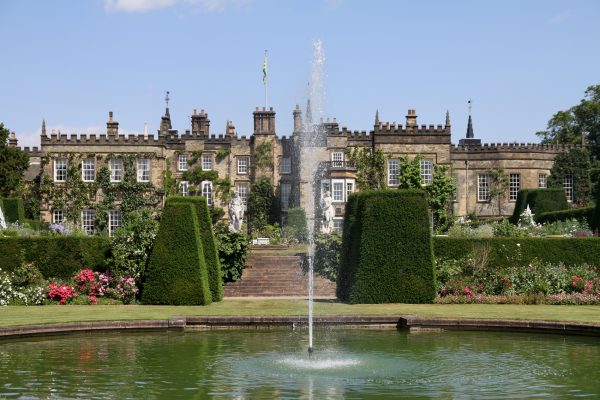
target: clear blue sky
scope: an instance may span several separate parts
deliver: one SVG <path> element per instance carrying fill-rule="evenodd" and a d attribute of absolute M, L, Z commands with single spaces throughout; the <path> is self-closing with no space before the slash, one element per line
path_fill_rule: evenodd
<path fill-rule="evenodd" d="M 0 121 L 17 133 L 21 145 L 38 145 L 41 120 L 45 117 L 48 129 L 59 128 L 65 133 L 97 131 L 104 134 L 108 111 L 112 110 L 123 131 L 141 132 L 145 121 L 154 133 L 164 111 L 164 91 L 170 90 L 173 125 L 181 132 L 187 128 L 193 107 L 208 111 L 213 133 L 223 133 L 227 118 L 234 121 L 238 134 L 251 134 L 253 107 L 263 105 L 262 66 L 264 49 L 269 49 L 269 102 L 277 113 L 277 134 L 291 135 L 294 104 L 304 104 L 313 40 L 322 39 L 326 55 L 326 114 L 353 130 L 371 130 L 376 108 L 382 120 L 403 122 L 407 108 L 416 108 L 420 124 L 442 124 L 447 108 L 451 113 L 454 143 L 466 133 L 467 100 L 472 97 L 475 134 L 487 142 L 537 142 L 534 132 L 544 129 L 552 113 L 578 103 L 588 85 L 600 84 L 600 1 L 352 1 L 348 0 L 282 1 L 239 0 L 126 0 L 60 1 L 0 0 L 0 53 L 2 57 L 0 84 Z"/>

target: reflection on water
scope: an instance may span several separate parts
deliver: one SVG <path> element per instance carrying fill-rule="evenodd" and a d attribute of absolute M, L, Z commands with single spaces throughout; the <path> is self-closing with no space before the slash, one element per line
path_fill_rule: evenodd
<path fill-rule="evenodd" d="M 414 334 L 393 331 L 349 330 L 315 331 L 321 349 L 311 361 L 306 356 L 306 333 L 301 331 L 211 331 L 207 332 L 91 335 L 0 342 L 0 398 L 65 398 L 220 398 L 255 399 L 259 398 L 352 399 L 409 397 L 432 398 L 518 398 L 535 396 L 558 397 L 583 396 L 600 397 L 600 342 L 595 338 L 565 337 L 550 335 L 468 332 L 424 333 Z"/>

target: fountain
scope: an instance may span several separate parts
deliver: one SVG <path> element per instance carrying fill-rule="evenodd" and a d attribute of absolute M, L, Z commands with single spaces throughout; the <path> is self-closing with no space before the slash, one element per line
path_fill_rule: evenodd
<path fill-rule="evenodd" d="M 315 198 L 317 194 L 316 188 L 317 184 L 316 180 L 319 164 L 321 158 L 317 148 L 324 148 L 323 143 L 325 139 L 321 122 L 313 123 L 313 113 L 314 111 L 318 121 L 322 121 L 324 94 L 323 86 L 325 57 L 321 40 L 316 40 L 313 45 L 313 55 L 311 66 L 306 115 L 302 135 L 299 141 L 297 150 L 300 157 L 300 174 L 301 182 L 308 182 L 305 208 L 307 217 L 308 237 L 308 333 L 309 337 L 308 350 L 309 358 L 313 353 L 313 319 L 314 253 L 314 234 L 316 218 Z"/>
<path fill-rule="evenodd" d="M 0 229 L 5 229 L 7 227 L 4 215 L 1 206 L 0 208 Z"/>

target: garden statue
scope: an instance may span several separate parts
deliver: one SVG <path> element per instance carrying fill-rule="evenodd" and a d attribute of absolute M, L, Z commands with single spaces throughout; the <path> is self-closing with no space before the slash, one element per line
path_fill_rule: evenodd
<path fill-rule="evenodd" d="M 321 230 L 322 234 L 330 234 L 333 230 L 334 226 L 333 222 L 333 218 L 335 214 L 335 209 L 333 205 L 333 200 L 331 196 L 329 191 L 326 191 L 325 194 L 321 200 L 321 204 L 323 213 L 323 218 Z"/>
<path fill-rule="evenodd" d="M 236 192 L 231 199 L 229 205 L 229 221 L 230 219 L 229 227 L 230 231 L 238 233 L 241 231 L 243 220 L 244 210 L 244 206 L 241 198 Z"/>
<path fill-rule="evenodd" d="M 531 210 L 528 204 L 527 204 L 526 208 L 521 214 L 518 222 L 518 226 L 522 228 L 524 227 L 528 227 L 535 226 L 536 224 L 534 219 L 534 215 Z"/>
<path fill-rule="evenodd" d="M 6 227 L 6 222 L 2 210 L 0 206 L 0 229 L 5 229 Z"/>

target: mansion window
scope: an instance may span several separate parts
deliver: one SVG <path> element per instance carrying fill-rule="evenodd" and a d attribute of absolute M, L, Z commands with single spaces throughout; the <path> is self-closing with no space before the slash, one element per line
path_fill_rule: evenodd
<path fill-rule="evenodd" d="M 321 180 L 321 196 L 323 197 L 327 191 L 329 191 L 333 201 L 336 202 L 346 202 L 349 195 L 355 191 L 355 183 L 354 179 L 333 179 L 329 180 Z"/>
<path fill-rule="evenodd" d="M 340 151 L 335 151 L 331 153 L 332 168 L 333 167 L 342 167 L 343 165 L 344 157 L 344 153 Z"/>
<path fill-rule="evenodd" d="M 178 170 L 181 171 L 187 171 L 188 169 L 188 159 L 186 154 L 180 154 L 178 157 Z"/>
<path fill-rule="evenodd" d="M 520 188 L 520 174 L 516 173 L 511 173 L 509 177 L 509 201 L 515 201 L 517 200 L 518 192 Z"/>
<path fill-rule="evenodd" d="M 210 154 L 203 154 L 202 157 L 202 170 L 205 171 L 212 170 L 212 155 Z"/>
<path fill-rule="evenodd" d="M 547 175 L 544 173 L 539 173 L 538 176 L 538 187 L 541 188 L 547 188 Z"/>
<path fill-rule="evenodd" d="M 248 174 L 249 170 L 249 158 L 247 157 L 239 157 L 237 160 L 237 173 L 240 174 Z"/>
<path fill-rule="evenodd" d="M 85 209 L 81 211 L 81 227 L 84 231 L 86 234 L 90 235 L 94 234 L 95 226 L 95 220 L 96 214 L 94 210 L 86 209 Z"/>
<path fill-rule="evenodd" d="M 82 178 L 84 182 L 93 182 L 95 179 L 95 159 L 93 158 L 89 158 L 82 160 Z"/>
<path fill-rule="evenodd" d="M 421 179 L 423 183 L 423 184 L 428 185 L 432 183 L 433 181 L 433 160 L 431 159 L 421 159 L 420 162 Z"/>
<path fill-rule="evenodd" d="M 282 183 L 280 184 L 280 188 L 281 206 L 282 210 L 286 210 L 289 206 L 291 190 L 291 184 L 289 183 Z"/>
<path fill-rule="evenodd" d="M 149 182 L 150 180 L 150 160 L 148 159 L 139 159 L 137 162 L 137 181 L 140 182 Z"/>
<path fill-rule="evenodd" d="M 52 222 L 55 224 L 63 224 L 63 223 L 65 220 L 65 213 L 63 209 L 54 209 L 52 215 Z"/>
<path fill-rule="evenodd" d="M 57 182 L 65 182 L 67 178 L 67 160 L 65 159 L 58 159 L 54 160 L 54 181 Z"/>
<path fill-rule="evenodd" d="M 572 202 L 574 198 L 573 181 L 573 176 L 569 174 L 564 176 L 563 181 L 563 187 L 565 191 L 566 198 L 568 202 Z"/>
<path fill-rule="evenodd" d="M 188 181 L 181 181 L 179 184 L 179 188 L 181 196 L 189 196 L 189 186 Z"/>
<path fill-rule="evenodd" d="M 333 219 L 334 225 L 334 230 L 338 232 L 339 233 L 341 233 L 343 229 L 343 218 L 335 218 Z"/>
<path fill-rule="evenodd" d="M 244 206 L 245 208 L 247 205 L 249 188 L 248 183 L 243 182 L 245 183 L 238 183 L 236 186 L 236 191 L 238 195 L 241 199 Z"/>
<path fill-rule="evenodd" d="M 205 197 L 207 202 L 208 206 L 212 206 L 213 204 L 213 193 L 212 182 L 210 181 L 202 181 L 201 185 L 202 191 L 202 196 Z"/>
<path fill-rule="evenodd" d="M 109 161 L 110 177 L 110 181 L 113 182 L 121 182 L 121 181 L 123 177 L 123 160 L 121 159 L 110 159 Z"/>
<path fill-rule="evenodd" d="M 115 209 L 111 210 L 109 210 L 109 225 L 108 223 L 109 231 L 109 236 L 113 236 L 115 231 L 118 227 L 122 226 L 122 215 L 121 210 Z"/>
<path fill-rule="evenodd" d="M 399 184 L 400 168 L 400 160 L 398 159 L 388 159 L 388 186 L 398 186 Z"/>
<path fill-rule="evenodd" d="M 281 159 L 281 174 L 290 174 L 291 172 L 291 158 L 287 157 Z"/>
<path fill-rule="evenodd" d="M 477 178 L 477 198 L 478 202 L 486 202 L 490 200 L 489 182 L 489 178 L 488 174 L 479 174 Z"/>

